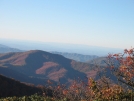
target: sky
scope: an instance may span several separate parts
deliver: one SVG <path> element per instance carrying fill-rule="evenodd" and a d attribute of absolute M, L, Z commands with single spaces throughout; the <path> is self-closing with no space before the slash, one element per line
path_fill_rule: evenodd
<path fill-rule="evenodd" d="M 53 42 L 64 43 L 79 44 L 95 46 L 109 47 L 114 48 L 127 48 L 134 47 L 134 0 L 0 0 L 0 38 L 11 39 L 27 40 L 45 42 Z"/>

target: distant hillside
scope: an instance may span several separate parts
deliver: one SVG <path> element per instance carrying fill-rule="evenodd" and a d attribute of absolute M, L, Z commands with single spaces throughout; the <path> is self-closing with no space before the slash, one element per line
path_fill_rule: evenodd
<path fill-rule="evenodd" d="M 18 96 L 31 95 L 42 91 L 40 89 L 36 87 L 31 85 L 32 86 L 28 85 L 27 85 L 18 81 L 16 81 L 13 79 L 8 78 L 2 75 L 0 75 L 0 97 L 5 97 L 14 96 Z"/>
<path fill-rule="evenodd" d="M 7 46 L 0 44 L 0 53 L 4 53 L 13 52 L 21 52 L 21 50 L 15 48 L 11 48 Z"/>
<path fill-rule="evenodd" d="M 93 59 L 86 62 L 86 63 L 93 64 L 100 65 L 103 66 L 101 65 L 105 66 L 108 65 L 104 62 L 107 62 L 107 58 L 105 57 L 100 57 Z"/>
<path fill-rule="evenodd" d="M 99 72 L 101 76 L 102 76 L 102 75 L 107 77 L 111 79 L 113 81 L 111 82 L 117 83 L 117 81 L 118 81 L 116 76 L 114 75 L 113 74 L 111 70 L 111 66 L 110 68 L 111 65 L 108 64 L 110 64 L 114 65 L 115 68 L 118 68 L 120 65 L 119 61 L 114 58 L 110 58 L 110 60 L 106 57 L 101 57 L 94 59 L 87 62 L 88 63 L 91 65 L 91 64 L 95 65 L 96 63 L 96 66 L 101 67 L 99 68 L 100 70 L 99 71 L 101 72 Z M 99 79 L 101 77 L 98 75 L 96 75 L 95 79 Z"/>
<path fill-rule="evenodd" d="M 91 60 L 90 60 L 85 63 L 89 63 L 91 66 L 91 64 L 95 64 L 99 66 L 108 66 L 107 62 L 108 64 L 109 62 L 107 57 L 98 57 L 98 58 Z M 110 62 L 111 60 L 113 62 L 115 66 L 119 66 L 120 63 L 114 58 L 111 58 Z"/>
<path fill-rule="evenodd" d="M 16 78 L 14 79 L 19 80 L 22 82 L 26 82 L 36 84 L 45 84 L 45 81 L 49 79 L 58 82 L 60 78 L 60 82 L 62 83 L 65 83 L 75 79 L 79 77 L 79 78 L 84 80 L 86 76 L 90 75 L 95 76 L 96 74 L 97 73 L 91 70 L 94 68 L 94 65 L 91 65 L 87 63 L 77 62 L 73 60 L 69 59 L 66 58 L 60 55 L 56 54 L 49 53 L 44 51 L 36 50 L 30 50 L 32 51 L 22 52 L 10 53 L 0 54 L 0 74 L 2 74 L 9 77 Z"/>
<path fill-rule="evenodd" d="M 94 55 L 85 55 L 74 53 L 60 52 L 52 52 L 50 53 L 59 54 L 67 58 L 75 60 L 75 61 L 86 62 L 90 60 L 98 58 L 98 56 Z"/>

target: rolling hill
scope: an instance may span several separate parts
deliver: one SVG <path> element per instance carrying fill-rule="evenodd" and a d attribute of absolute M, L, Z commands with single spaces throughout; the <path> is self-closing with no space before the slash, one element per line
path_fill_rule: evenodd
<path fill-rule="evenodd" d="M 69 59 L 66 58 L 60 55 L 38 50 L 30 50 L 32 51 L 20 52 L 16 52 L 0 54 L 0 74 L 2 74 L 8 77 L 15 78 L 16 80 L 20 80 L 22 82 L 26 82 L 36 84 L 34 85 L 40 84 L 44 84 L 46 80 L 50 79 L 51 80 L 55 82 L 58 82 L 60 78 L 60 82 L 62 83 L 66 83 L 71 81 L 79 77 L 80 79 L 84 80 L 86 76 L 95 76 L 96 72 L 96 71 L 91 70 L 94 68 L 94 65 L 91 65 L 87 63 L 77 62 L 73 60 Z"/>

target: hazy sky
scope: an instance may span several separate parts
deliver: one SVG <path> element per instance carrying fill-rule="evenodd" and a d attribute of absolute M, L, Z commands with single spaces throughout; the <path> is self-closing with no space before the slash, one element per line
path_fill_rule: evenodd
<path fill-rule="evenodd" d="M 134 46 L 134 0 L 0 0 L 0 38 L 4 38 L 28 40 L 40 41 L 49 42 L 56 42 L 65 43 L 82 44 L 96 46 L 110 47 L 119 48 L 125 48 L 129 47 Z"/>

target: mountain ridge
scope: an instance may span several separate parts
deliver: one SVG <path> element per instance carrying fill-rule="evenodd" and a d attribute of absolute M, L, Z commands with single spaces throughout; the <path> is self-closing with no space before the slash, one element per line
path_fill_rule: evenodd
<path fill-rule="evenodd" d="M 59 54 L 67 58 L 72 59 L 76 61 L 82 62 L 86 62 L 93 59 L 98 58 L 98 56 L 94 55 L 84 55 L 76 53 L 60 52 L 56 52 L 56 51 L 50 53 Z"/>

